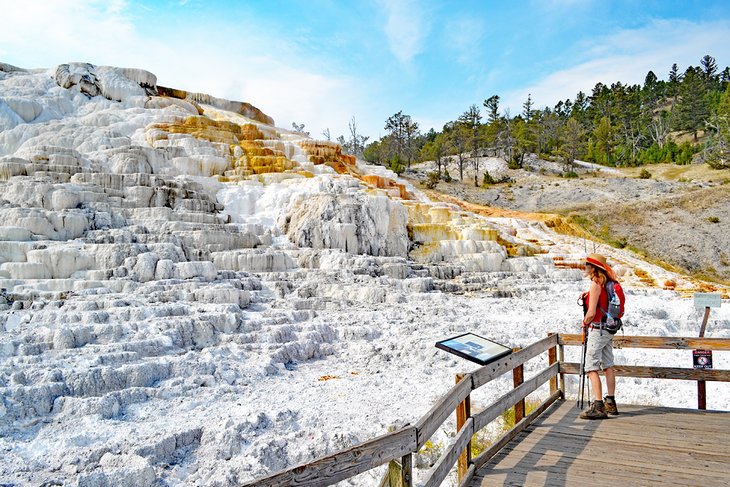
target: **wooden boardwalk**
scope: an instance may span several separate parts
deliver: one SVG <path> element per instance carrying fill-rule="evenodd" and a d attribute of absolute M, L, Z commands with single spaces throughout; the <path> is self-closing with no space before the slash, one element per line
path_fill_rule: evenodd
<path fill-rule="evenodd" d="M 498 486 L 587 486 L 591 487 L 654 486 L 730 486 L 730 412 L 716 412 L 643 406 L 619 406 L 620 415 L 605 420 L 591 421 L 579 419 L 575 401 L 559 401 L 487 463 L 476 472 L 469 487 Z"/>

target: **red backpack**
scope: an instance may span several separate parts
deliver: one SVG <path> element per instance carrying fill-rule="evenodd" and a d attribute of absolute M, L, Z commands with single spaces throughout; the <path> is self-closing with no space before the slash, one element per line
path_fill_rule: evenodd
<path fill-rule="evenodd" d="M 622 287 L 618 281 L 608 281 L 605 287 L 608 297 L 608 310 L 603 310 L 607 315 L 615 319 L 619 319 L 623 317 L 625 308 L 625 296 Z"/>
<path fill-rule="evenodd" d="M 622 287 L 618 281 L 609 281 L 604 288 L 607 294 L 608 301 L 607 310 L 600 306 L 600 298 L 598 306 L 604 315 L 602 320 L 603 328 L 613 335 L 621 329 L 623 324 L 621 319 L 624 315 L 625 297 Z M 583 307 L 583 315 L 586 315 L 588 303 L 588 292 L 583 292 L 578 300 L 578 304 Z"/>
<path fill-rule="evenodd" d="M 612 335 L 616 333 L 621 329 L 623 324 L 621 319 L 624 313 L 625 297 L 622 287 L 618 281 L 608 281 L 605 288 L 608 298 L 608 303 L 607 310 L 601 309 L 604 313 L 602 321 L 602 328 Z"/>

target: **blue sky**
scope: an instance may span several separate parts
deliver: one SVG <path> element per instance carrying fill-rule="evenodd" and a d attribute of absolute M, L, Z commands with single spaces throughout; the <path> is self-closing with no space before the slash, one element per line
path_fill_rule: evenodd
<path fill-rule="evenodd" d="M 503 99 L 502 108 L 517 114 L 529 92 L 538 107 L 553 106 L 559 99 L 573 98 L 579 89 L 589 94 L 596 81 L 640 83 L 649 69 L 663 80 L 674 62 L 683 70 L 690 64 L 697 65 L 704 54 L 714 55 L 721 69 L 730 63 L 730 2 L 725 0 L 685 1 L 638 0 L 412 1 L 259 0 L 237 1 L 168 0 L 154 1 L 118 0 L 0 0 L 0 61 L 26 68 L 50 67 L 69 61 L 147 69 L 157 75 L 159 84 L 251 103 L 275 118 L 277 126 L 289 128 L 292 121 L 305 124 L 314 137 L 328 127 L 333 136 L 346 133 L 348 120 L 354 116 L 361 131 L 375 138 L 383 134 L 384 119 L 401 109 L 414 118 L 424 130 L 441 127 L 467 109 L 496 93 Z"/>

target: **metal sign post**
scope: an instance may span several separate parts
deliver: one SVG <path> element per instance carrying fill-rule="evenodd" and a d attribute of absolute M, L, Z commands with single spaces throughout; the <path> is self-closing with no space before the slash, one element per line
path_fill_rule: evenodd
<path fill-rule="evenodd" d="M 700 338 L 704 337 L 706 328 L 710 313 L 711 307 L 721 307 L 721 295 L 718 293 L 695 293 L 694 298 L 694 307 L 700 309 L 705 308 L 704 316 L 699 334 Z M 708 369 L 712 368 L 712 350 L 693 350 L 693 368 Z M 701 380 L 698 383 L 698 409 L 702 410 L 706 409 L 706 382 Z"/>

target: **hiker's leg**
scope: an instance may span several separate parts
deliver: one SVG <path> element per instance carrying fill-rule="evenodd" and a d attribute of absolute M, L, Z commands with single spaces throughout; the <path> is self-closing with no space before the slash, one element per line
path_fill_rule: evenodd
<path fill-rule="evenodd" d="M 602 389 L 600 377 L 598 371 L 589 371 L 588 375 L 593 392 L 594 400 L 603 400 L 602 393 Z"/>
<path fill-rule="evenodd" d="M 615 390 L 615 378 L 613 348 L 612 349 L 613 340 L 613 336 L 607 342 L 602 351 L 602 360 L 606 382 L 607 395 L 614 396 Z"/>
<path fill-rule="evenodd" d="M 591 388 L 593 389 L 593 395 L 596 400 L 603 400 L 602 393 L 601 380 L 598 371 L 602 369 L 613 365 L 613 358 L 611 348 L 611 343 L 612 336 L 605 332 L 601 332 L 593 329 L 588 336 L 585 369 L 590 381 Z"/>
<path fill-rule="evenodd" d="M 612 366 L 604 370 L 606 380 L 607 396 L 615 396 L 615 372 Z"/>

